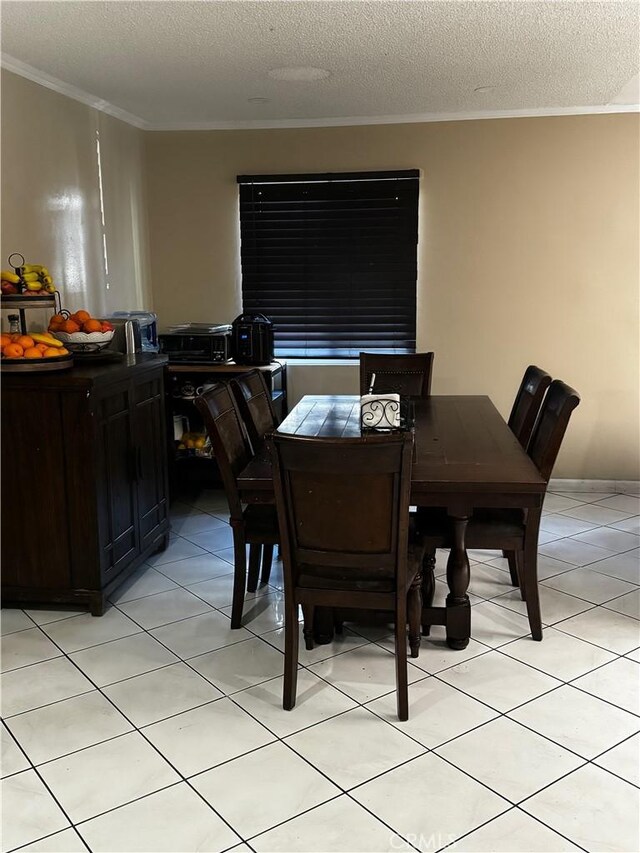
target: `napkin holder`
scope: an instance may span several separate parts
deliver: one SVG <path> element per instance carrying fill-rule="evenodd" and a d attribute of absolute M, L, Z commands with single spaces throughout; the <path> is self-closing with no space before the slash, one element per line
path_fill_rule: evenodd
<path fill-rule="evenodd" d="M 388 393 L 386 394 L 367 394 L 360 397 L 361 428 L 365 430 L 386 431 L 401 429 L 401 407 L 399 394 Z"/>

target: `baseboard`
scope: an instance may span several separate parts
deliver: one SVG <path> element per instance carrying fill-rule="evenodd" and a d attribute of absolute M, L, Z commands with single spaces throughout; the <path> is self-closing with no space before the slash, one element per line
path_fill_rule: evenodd
<path fill-rule="evenodd" d="M 640 494 L 640 481 L 626 480 L 589 480 L 567 479 L 550 479 L 548 487 L 550 491 L 567 492 L 599 492 L 633 494 Z"/>

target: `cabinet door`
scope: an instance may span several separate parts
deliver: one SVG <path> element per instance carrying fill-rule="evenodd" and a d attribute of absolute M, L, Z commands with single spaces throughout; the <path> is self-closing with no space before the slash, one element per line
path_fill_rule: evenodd
<path fill-rule="evenodd" d="M 118 574 L 137 557 L 139 550 L 135 480 L 135 457 L 133 439 L 133 419 L 130 405 L 131 387 L 128 382 L 111 388 L 109 394 L 96 402 L 97 432 L 97 474 L 96 478 L 102 579 L 104 584 Z"/>
<path fill-rule="evenodd" d="M 52 590 L 68 588 L 71 582 L 69 536 L 67 513 L 64 453 L 60 395 L 53 391 L 31 392 L 8 388 L 2 393 L 2 514 L 2 586 Z"/>
<path fill-rule="evenodd" d="M 159 371 L 135 381 L 133 388 L 134 440 L 136 451 L 136 464 L 138 519 L 140 542 L 142 552 L 166 531 L 168 514 L 167 457 L 166 449 L 167 445 L 164 400 L 164 384 L 162 371 Z"/>

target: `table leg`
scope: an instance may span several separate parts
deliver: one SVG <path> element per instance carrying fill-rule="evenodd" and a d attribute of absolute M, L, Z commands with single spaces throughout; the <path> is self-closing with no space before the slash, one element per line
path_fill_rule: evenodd
<path fill-rule="evenodd" d="M 447 566 L 447 581 L 449 588 L 449 594 L 446 600 L 446 635 L 448 647 L 458 650 L 464 649 L 468 644 L 470 636 L 470 605 L 467 593 L 470 576 L 469 563 L 465 545 L 465 536 L 468 520 L 467 516 L 452 516 L 451 520 L 453 528 L 453 546 L 450 551 Z"/>
<path fill-rule="evenodd" d="M 314 640 L 317 645 L 325 645 L 333 642 L 334 632 L 334 623 L 333 608 L 317 606 L 314 608 L 313 625 L 313 636 Z"/>

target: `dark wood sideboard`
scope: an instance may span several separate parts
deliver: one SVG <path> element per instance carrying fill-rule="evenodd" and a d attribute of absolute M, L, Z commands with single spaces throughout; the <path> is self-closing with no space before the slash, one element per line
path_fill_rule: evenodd
<path fill-rule="evenodd" d="M 106 597 L 154 552 L 167 546 L 169 534 L 167 456 L 167 424 L 165 410 L 165 356 L 139 354 L 117 363 L 75 367 L 68 371 L 55 373 L 5 374 L 2 378 L 2 604 L 62 603 L 88 607 L 93 615 L 102 615 Z"/>

